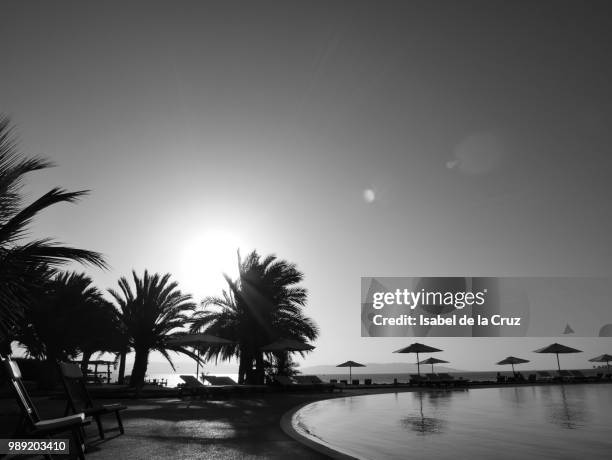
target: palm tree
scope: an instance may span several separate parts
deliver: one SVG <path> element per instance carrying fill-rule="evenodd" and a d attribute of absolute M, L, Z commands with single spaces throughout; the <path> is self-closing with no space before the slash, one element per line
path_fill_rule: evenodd
<path fill-rule="evenodd" d="M 239 382 L 260 384 L 264 382 L 265 368 L 264 353 L 260 350 L 264 346 L 282 338 L 294 339 L 300 341 L 315 340 L 318 335 L 318 329 L 312 320 L 304 315 L 302 311 L 306 304 L 307 293 L 304 288 L 297 286 L 303 279 L 303 275 L 295 265 L 271 255 L 263 258 L 254 250 L 243 261 L 238 254 L 239 276 L 236 282 L 225 276 L 229 288 L 223 291 L 222 297 L 209 297 L 202 302 L 205 310 L 196 314 L 191 327 L 192 331 L 202 331 L 232 340 L 234 344 L 224 345 L 212 345 L 207 348 L 204 359 L 226 360 L 236 356 L 239 360 Z"/>
<path fill-rule="evenodd" d="M 83 367 L 87 368 L 87 363 L 92 354 L 99 351 L 114 351 L 112 344 L 112 336 L 114 329 L 113 317 L 114 307 L 104 300 L 101 293 L 93 284 L 92 279 L 84 274 L 72 273 L 56 273 L 52 270 L 41 268 L 35 298 L 25 306 L 25 313 L 17 329 L 16 338 L 26 349 L 29 355 L 46 359 L 52 366 L 56 361 L 75 358 L 79 353 L 83 353 Z"/>
<path fill-rule="evenodd" d="M 36 278 L 31 276 L 39 265 L 55 267 L 68 262 L 76 261 L 104 268 L 105 263 L 100 253 L 70 247 L 59 244 L 48 238 L 39 239 L 27 242 L 23 241 L 28 226 L 34 217 L 43 210 L 57 203 L 73 203 L 88 192 L 84 191 L 69 192 L 59 188 L 54 188 L 28 205 L 23 205 L 21 192 L 24 176 L 32 172 L 50 167 L 52 163 L 40 158 L 25 158 L 18 152 L 14 135 L 8 118 L 0 115 L 0 346 L 10 349 L 10 339 L 16 323 L 23 312 L 23 305 L 31 300 L 30 294 L 32 286 L 36 284 Z"/>
<path fill-rule="evenodd" d="M 169 343 L 177 331 L 185 327 L 190 318 L 187 314 L 192 312 L 196 308 L 190 296 L 181 293 L 176 282 L 170 282 L 170 273 L 163 276 L 156 274 L 152 276 L 145 270 L 143 278 L 139 278 L 135 271 L 132 272 L 135 289 L 131 288 L 127 279 L 123 276 L 118 282 L 121 292 L 109 290 L 119 308 L 119 315 L 126 335 L 129 339 L 129 346 L 135 350 L 135 359 L 130 380 L 130 386 L 139 386 L 143 384 L 148 364 L 149 353 L 154 350 L 160 352 L 168 361 L 174 370 L 174 365 L 168 353 L 170 351 L 186 354 L 194 359 L 200 359 L 186 347 Z"/>

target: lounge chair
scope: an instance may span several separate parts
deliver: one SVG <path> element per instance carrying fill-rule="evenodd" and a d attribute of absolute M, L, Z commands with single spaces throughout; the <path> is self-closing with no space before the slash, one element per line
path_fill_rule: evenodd
<path fill-rule="evenodd" d="M 59 364 L 60 372 L 67 398 L 67 405 L 65 414 L 82 412 L 87 416 L 93 417 L 97 424 L 99 435 L 101 439 L 105 439 L 105 433 L 100 416 L 108 414 L 115 414 L 115 416 L 120 434 L 124 434 L 124 429 L 121 418 L 120 412 L 128 407 L 119 403 L 99 405 L 95 405 L 87 389 L 85 382 L 85 378 L 77 364 L 61 362 Z"/>
<path fill-rule="evenodd" d="M 207 376 L 203 376 L 203 379 L 207 381 L 212 385 L 239 385 L 232 378 L 224 376 L 219 377 L 215 376 L 205 375 Z"/>
<path fill-rule="evenodd" d="M 426 374 L 426 383 L 431 386 L 440 386 L 444 383 L 442 379 L 438 377 L 438 375 L 434 373 L 430 373 Z"/>
<path fill-rule="evenodd" d="M 571 371 L 570 371 L 572 376 L 574 380 L 580 381 L 597 380 L 594 378 L 590 378 L 583 374 L 581 371 L 577 370 L 573 370 Z"/>
<path fill-rule="evenodd" d="M 179 377 L 183 380 L 183 384 L 179 385 L 179 392 L 181 397 L 186 393 L 193 397 L 210 397 L 210 389 L 193 376 L 191 375 L 180 375 Z"/>
<path fill-rule="evenodd" d="M 410 374 L 410 382 L 409 380 L 410 385 L 415 385 L 419 386 L 423 385 L 427 383 L 427 378 L 423 376 L 416 374 Z"/>
<path fill-rule="evenodd" d="M 304 390 L 327 391 L 333 392 L 335 388 L 341 389 L 341 387 L 336 384 L 327 384 L 323 382 L 316 376 L 299 376 L 291 377 L 278 375 L 280 376 L 274 376 L 274 380 L 275 384 L 286 390 Z"/>
<path fill-rule="evenodd" d="M 211 385 L 205 388 L 207 388 L 211 396 L 216 395 L 220 395 L 227 397 L 232 393 L 242 394 L 255 392 L 256 391 L 264 391 L 267 387 L 264 385 L 249 385 L 236 383 L 232 378 L 225 376 L 220 376 L 204 375 L 201 377 Z"/>
<path fill-rule="evenodd" d="M 538 376 L 540 381 L 549 382 L 553 379 L 553 376 L 547 371 L 537 371 Z"/>
<path fill-rule="evenodd" d="M 455 379 L 454 377 L 447 373 L 438 373 L 438 377 L 445 385 L 459 386 L 467 384 L 467 380 L 461 379 Z"/>
<path fill-rule="evenodd" d="M 528 382 L 533 383 L 537 381 L 537 375 L 535 374 L 529 374 L 528 377 Z"/>
<path fill-rule="evenodd" d="M 570 382 L 574 380 L 575 380 L 574 377 L 570 371 L 566 370 L 561 370 L 559 371 L 558 372 L 558 379 L 559 379 L 564 382 Z"/>
<path fill-rule="evenodd" d="M 20 370 L 17 364 L 9 358 L 0 357 L 2 363 L 8 378 L 9 384 L 16 397 L 19 406 L 22 413 L 22 419 L 16 431 L 13 435 L 14 438 L 24 437 L 31 438 L 50 438 L 61 433 L 70 432 L 72 437 L 74 451 L 80 459 L 85 460 L 84 447 L 84 440 L 83 427 L 91 423 L 91 419 L 86 417 L 83 412 L 58 418 L 50 419 L 41 419 L 39 414 L 30 397 L 23 383 Z M 51 459 L 51 455 L 45 455 L 45 458 Z"/>

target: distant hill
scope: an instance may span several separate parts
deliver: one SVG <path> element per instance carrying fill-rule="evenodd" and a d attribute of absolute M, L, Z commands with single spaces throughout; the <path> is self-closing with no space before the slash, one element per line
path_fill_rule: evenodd
<path fill-rule="evenodd" d="M 352 374 L 382 374 L 405 373 L 416 373 L 417 369 L 416 363 L 361 363 L 367 365 L 364 367 L 352 368 Z M 342 373 L 349 368 L 340 368 L 333 365 L 321 365 L 317 366 L 300 367 L 301 374 L 337 374 Z M 434 365 L 434 372 L 461 372 L 460 370 L 439 365 Z M 423 364 L 421 367 L 421 372 L 431 372 L 431 365 Z"/>

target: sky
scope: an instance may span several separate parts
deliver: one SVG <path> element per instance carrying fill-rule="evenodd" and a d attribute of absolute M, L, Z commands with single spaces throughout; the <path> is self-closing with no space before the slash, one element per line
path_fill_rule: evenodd
<path fill-rule="evenodd" d="M 30 176 L 25 192 L 30 200 L 55 186 L 92 192 L 77 205 L 55 206 L 36 219 L 30 236 L 51 236 L 73 245 L 103 252 L 112 268 L 106 271 L 85 267 L 100 288 L 115 287 L 118 278 L 135 271 L 169 272 L 196 300 L 221 292 L 223 271 L 235 271 L 236 248 L 245 253 L 252 249 L 293 262 L 304 272 L 309 299 L 306 311 L 321 328 L 315 351 L 299 361 L 303 366 L 338 363 L 351 359 L 363 362 L 400 362 L 408 357 L 390 352 L 411 342 L 411 338 L 373 338 L 360 336 L 360 278 L 368 276 L 612 276 L 610 236 L 612 232 L 611 176 L 612 64 L 612 7 L 609 2 L 517 1 L 437 1 L 89 2 L 3 1 L 0 10 L 0 111 L 12 117 L 23 153 L 49 157 L 58 167 Z M 552 339 L 432 338 L 419 340 L 446 350 L 443 358 L 459 369 L 482 370 L 509 354 L 532 356 L 536 368 L 548 364 L 549 357 L 529 354 Z M 612 352 L 612 340 L 563 338 L 564 343 L 586 351 L 566 358 L 568 365 L 586 365 L 586 356 Z"/>

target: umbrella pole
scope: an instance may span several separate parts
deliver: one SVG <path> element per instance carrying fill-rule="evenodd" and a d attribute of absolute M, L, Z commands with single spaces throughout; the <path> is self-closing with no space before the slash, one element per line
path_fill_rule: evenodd
<path fill-rule="evenodd" d="M 420 378 L 420 369 L 419 358 L 419 354 L 420 353 L 416 352 L 417 358 L 417 367 L 418 375 Z"/>
<path fill-rule="evenodd" d="M 434 373 L 433 368 L 433 364 L 432 362 L 431 367 L 432 375 Z"/>
<path fill-rule="evenodd" d="M 556 353 L 558 365 L 558 368 L 559 372 L 561 371 L 560 366 L 559 358 L 558 353 Z"/>
<path fill-rule="evenodd" d="M 197 355 L 198 359 L 197 360 L 196 375 L 196 379 L 200 380 L 199 379 L 199 367 L 200 363 L 199 358 L 200 355 L 199 348 L 197 350 Z"/>
<path fill-rule="evenodd" d="M 515 364 L 511 363 L 513 374 L 515 373 L 514 366 L 514 365 Z"/>
<path fill-rule="evenodd" d="M 349 383 L 353 382 L 352 381 L 352 366 L 349 366 Z"/>

